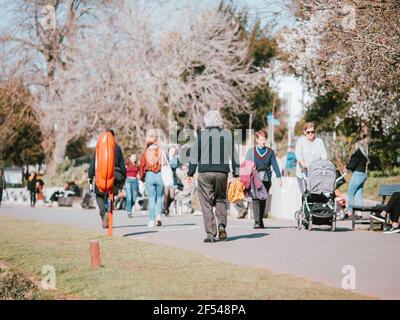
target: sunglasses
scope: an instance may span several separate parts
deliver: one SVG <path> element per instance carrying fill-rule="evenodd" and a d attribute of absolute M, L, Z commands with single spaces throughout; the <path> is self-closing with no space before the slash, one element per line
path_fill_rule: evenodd
<path fill-rule="evenodd" d="M 306 131 L 306 134 L 314 134 L 316 132 L 314 131 Z"/>

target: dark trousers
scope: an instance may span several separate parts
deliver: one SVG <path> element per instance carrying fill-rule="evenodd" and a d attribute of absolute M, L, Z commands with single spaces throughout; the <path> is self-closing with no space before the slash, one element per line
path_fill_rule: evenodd
<path fill-rule="evenodd" d="M 31 206 L 35 206 L 36 200 L 36 192 L 34 191 L 30 191 L 30 202 Z"/>
<path fill-rule="evenodd" d="M 261 200 L 253 199 L 252 201 L 254 220 L 255 218 L 255 223 L 258 224 L 263 225 L 263 220 L 267 200 Z M 263 181 L 263 183 L 268 193 L 270 189 L 272 184 L 271 181 Z"/>
<path fill-rule="evenodd" d="M 55 201 L 57 201 L 59 197 L 62 193 L 63 192 L 57 191 L 53 193 L 49 200 L 52 202 Z"/>
<path fill-rule="evenodd" d="M 199 173 L 198 180 L 199 194 L 199 198 L 202 210 L 205 230 L 208 238 L 217 237 L 217 232 L 216 217 L 219 224 L 227 225 L 227 200 L 226 196 L 228 175 L 227 173 L 217 172 L 207 172 L 205 173 Z M 215 215 L 214 212 L 214 207 L 215 209 Z"/>
<path fill-rule="evenodd" d="M 393 193 L 387 205 L 387 207 L 386 211 L 390 214 L 390 218 L 392 222 L 396 222 L 396 224 L 399 220 L 400 214 L 400 192 L 396 192 L 394 193 Z"/>
<path fill-rule="evenodd" d="M 168 186 L 170 187 L 164 188 L 164 189 L 163 208 L 166 214 L 169 214 L 169 208 L 171 204 L 174 200 L 175 196 L 175 188 L 172 186 Z"/>
<path fill-rule="evenodd" d="M 96 195 L 96 201 L 99 209 L 99 213 L 102 219 L 103 219 L 106 213 L 106 208 L 107 196 Z"/>
<path fill-rule="evenodd" d="M 0 205 L 1 205 L 3 193 L 3 189 L 0 189 Z"/>

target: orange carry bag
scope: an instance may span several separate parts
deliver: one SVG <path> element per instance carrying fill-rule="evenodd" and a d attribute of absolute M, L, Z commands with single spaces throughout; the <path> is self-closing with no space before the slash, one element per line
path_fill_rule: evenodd
<path fill-rule="evenodd" d="M 245 192 L 245 187 L 243 183 L 238 179 L 236 179 L 228 183 L 228 201 L 232 203 L 234 203 L 243 200 L 245 197 L 244 190 Z"/>
<path fill-rule="evenodd" d="M 95 164 L 96 171 L 95 175 L 97 188 L 102 192 L 106 193 L 112 191 L 114 183 L 114 171 L 115 161 L 114 163 L 115 155 L 115 141 L 113 135 L 109 132 L 105 132 L 100 135 L 97 141 L 96 150 L 96 166 Z"/>

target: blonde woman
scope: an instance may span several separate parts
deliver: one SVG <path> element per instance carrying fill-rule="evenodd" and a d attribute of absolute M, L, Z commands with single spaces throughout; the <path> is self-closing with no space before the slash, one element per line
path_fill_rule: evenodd
<path fill-rule="evenodd" d="M 295 153 L 297 161 L 296 170 L 296 175 L 298 179 L 298 183 L 300 191 L 303 195 L 304 191 L 303 177 L 304 178 L 303 172 L 307 172 L 309 166 L 313 161 L 322 159 L 323 160 L 328 160 L 328 155 L 325 146 L 324 141 L 316 136 L 316 129 L 314 123 L 310 122 L 304 123 L 303 130 L 304 136 L 298 139 L 296 144 Z"/>
<path fill-rule="evenodd" d="M 139 171 L 140 178 L 145 184 L 148 197 L 149 213 L 149 220 L 148 227 L 162 226 L 161 215 L 163 204 L 163 199 L 164 187 L 161 174 L 161 168 L 164 163 L 163 153 L 158 143 L 158 136 L 153 135 L 146 138 L 146 148 L 142 155 L 140 160 Z"/>
<path fill-rule="evenodd" d="M 355 150 L 346 166 L 347 170 L 352 172 L 352 176 L 349 184 L 348 195 L 348 213 L 350 218 L 353 213 L 354 200 L 355 198 L 360 206 L 364 205 L 363 204 L 363 193 L 364 185 L 367 179 L 367 170 L 369 161 L 368 150 L 368 136 L 358 137 L 355 146 Z"/>

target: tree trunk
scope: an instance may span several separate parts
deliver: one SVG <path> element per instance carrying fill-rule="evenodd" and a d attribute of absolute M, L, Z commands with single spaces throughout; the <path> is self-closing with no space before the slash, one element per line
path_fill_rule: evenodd
<path fill-rule="evenodd" d="M 51 176 L 55 174 L 56 172 L 57 167 L 62 163 L 65 157 L 66 149 L 68 143 L 68 139 L 65 133 L 61 132 L 57 132 L 55 135 L 55 143 L 52 157 L 50 161 L 47 166 L 47 174 Z"/>

